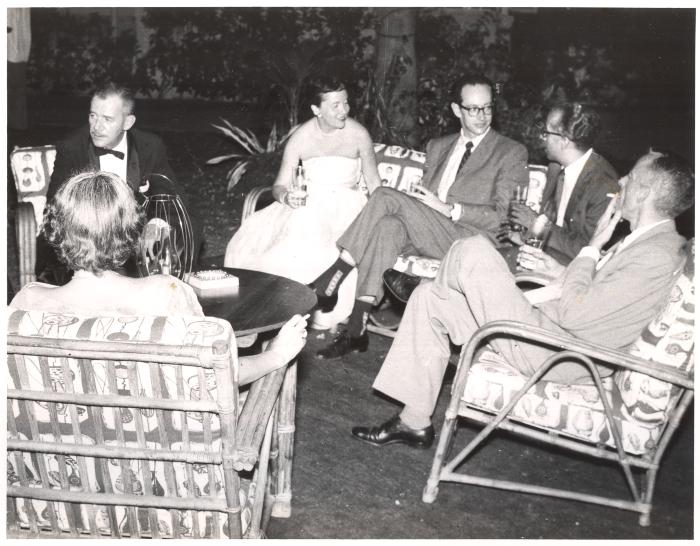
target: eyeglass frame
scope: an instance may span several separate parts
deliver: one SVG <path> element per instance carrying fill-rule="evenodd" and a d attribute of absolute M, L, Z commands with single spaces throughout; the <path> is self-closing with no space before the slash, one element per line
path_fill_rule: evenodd
<path fill-rule="evenodd" d="M 465 106 L 458 103 L 459 108 L 467 113 L 471 117 L 476 117 L 481 113 L 485 116 L 491 116 L 493 113 L 494 107 L 493 103 L 486 105 L 482 107 L 474 106 Z M 490 110 L 487 114 L 486 109 Z"/>
<path fill-rule="evenodd" d="M 546 130 L 548 129 L 544 128 L 540 130 L 539 131 L 539 138 L 543 140 L 545 140 L 546 139 L 548 135 L 558 136 L 564 138 L 570 138 L 565 135 L 565 134 L 557 132 Z"/>

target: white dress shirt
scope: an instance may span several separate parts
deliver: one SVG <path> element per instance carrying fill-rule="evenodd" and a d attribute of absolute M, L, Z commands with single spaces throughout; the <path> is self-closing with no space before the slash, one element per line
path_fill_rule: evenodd
<path fill-rule="evenodd" d="M 437 196 L 442 202 L 446 202 L 447 195 L 450 188 L 455 181 L 458 169 L 462 158 L 466 150 L 466 144 L 471 140 L 473 146 L 471 152 L 473 154 L 479 144 L 483 139 L 490 129 L 490 127 L 487 131 L 475 138 L 471 139 L 467 138 L 462 130 L 450 156 L 446 167 L 438 187 Z"/>
<path fill-rule="evenodd" d="M 118 144 L 113 149 L 124 153 L 124 158 L 120 159 L 112 154 L 106 154 L 99 156 L 100 170 L 112 173 L 118 176 L 126 182 L 128 156 L 127 155 L 128 149 L 126 131 L 124 131 L 122 138 Z"/>
<path fill-rule="evenodd" d="M 561 227 L 564 223 L 566 210 L 573 190 L 585 164 L 588 160 L 594 149 L 589 148 L 584 154 L 571 164 L 565 167 L 564 172 L 564 183 L 561 198 L 558 206 L 556 224 Z"/>

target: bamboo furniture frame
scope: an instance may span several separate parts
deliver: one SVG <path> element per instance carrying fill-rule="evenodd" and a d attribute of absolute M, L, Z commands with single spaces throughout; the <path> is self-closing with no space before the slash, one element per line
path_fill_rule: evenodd
<path fill-rule="evenodd" d="M 19 278 L 20 288 L 29 282 L 36 280 L 35 272 L 36 256 L 36 241 L 39 219 L 42 217 L 46 194 L 53 169 L 53 160 L 55 156 L 55 146 L 51 145 L 30 147 L 17 147 L 10 153 L 10 161 L 17 194 L 18 202 L 15 212 L 15 232 L 18 251 L 19 265 Z M 31 160 L 25 165 L 23 157 L 31 158 L 38 155 L 40 159 L 40 165 L 36 164 Z M 28 173 L 23 172 L 22 165 L 28 168 Z"/>
<path fill-rule="evenodd" d="M 239 396 L 237 352 L 233 333 L 227 321 L 205 318 L 224 333 L 209 344 L 173 345 L 140 341 L 109 341 L 8 334 L 7 455 L 18 479 L 7 487 L 8 535 L 18 537 L 68 537 L 99 536 L 157 538 L 163 535 L 157 509 L 168 510 L 172 537 L 181 537 L 182 514 L 191 514 L 191 535 L 218 538 L 262 538 L 270 516 L 289 516 L 290 482 L 294 425 L 295 365 L 276 370 L 251 384 L 243 402 Z M 190 415 L 200 415 L 204 447 L 194 448 L 195 431 L 188 426 Z M 210 491 L 200 495 L 193 472 L 206 474 Z M 124 393 L 117 386 L 117 368 L 128 374 L 130 390 Z M 114 490 L 108 465 L 121 467 L 121 486 Z M 133 385 L 141 385 L 147 376 L 155 397 L 133 391 Z M 157 418 L 156 430 L 144 430 L 144 415 Z M 163 464 L 165 484 L 156 483 L 155 464 Z M 122 412 L 128 412 L 136 430 L 125 431 Z M 34 502 L 47 501 L 41 526 Z M 216 435 L 215 418 L 219 424 L 220 450 L 210 450 Z M 207 530 L 197 523 L 200 511 L 208 511 Z M 31 384 L 29 368 L 41 375 L 40 385 Z M 175 392 L 164 387 L 165 374 L 176 384 Z M 28 471 L 25 457 L 30 457 L 39 479 Z M 48 413 L 48 422 L 38 420 L 36 410 Z M 96 379 L 109 390 L 107 395 L 96 388 Z M 215 400 L 210 396 L 211 388 L 212 371 L 216 390 Z M 174 480 L 182 471 L 187 478 L 181 485 Z M 241 514 L 245 512 L 249 523 L 244 533 Z M 140 476 L 129 466 L 140 461 Z M 123 522 L 118 521 L 117 508 L 126 514 Z M 195 382 L 198 396 L 188 396 Z M 177 426 L 181 427 L 176 438 L 169 436 Z M 85 430 L 86 417 L 95 429 Z M 21 526 L 19 511 L 27 516 Z M 151 477 L 147 474 L 150 463 L 154 464 Z M 225 495 L 216 494 L 219 484 Z M 153 435 L 160 435 L 154 446 Z"/>
<path fill-rule="evenodd" d="M 568 336 L 551 333 L 546 330 L 511 321 L 494 321 L 479 329 L 462 351 L 452 392 L 429 477 L 423 495 L 423 502 L 431 503 L 436 500 L 439 482 L 453 482 L 542 495 L 591 503 L 638 512 L 640 525 L 649 526 L 655 482 L 662 457 L 685 412 L 693 400 L 694 390 L 693 376 L 622 352 L 608 349 Z M 629 488 L 632 500 L 611 498 L 562 489 L 472 475 L 457 470 L 468 458 L 497 428 L 586 455 L 619 463 Z M 525 393 L 540 380 L 547 370 L 563 359 L 576 360 L 588 367 L 604 406 L 607 422 L 615 439 L 616 449 L 590 444 L 560 435 L 554 429 L 538 428 L 517 422 L 510 413 Z M 600 376 L 594 363 L 605 363 L 618 369 L 629 369 L 672 384 L 684 390 L 672 411 L 668 422 L 655 448 L 641 456 L 629 454 L 622 449 L 621 434 L 612 416 L 612 409 L 604 394 Z M 477 350 L 484 340 L 504 336 L 535 342 L 561 350 L 548 358 L 512 399 L 496 414 L 478 410 L 466 404 L 462 398 Z M 483 429 L 457 454 L 448 459 L 454 439 L 458 417 L 463 417 L 484 425 Z M 645 471 L 639 488 L 632 472 L 634 467 Z"/>

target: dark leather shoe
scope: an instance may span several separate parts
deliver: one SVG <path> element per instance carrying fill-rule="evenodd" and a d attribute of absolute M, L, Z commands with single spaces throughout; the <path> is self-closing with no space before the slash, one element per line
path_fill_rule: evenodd
<path fill-rule="evenodd" d="M 344 331 L 337 336 L 330 345 L 325 348 L 320 350 L 316 353 L 318 358 L 325 359 L 332 359 L 337 358 L 353 352 L 366 352 L 369 344 L 369 337 L 367 332 L 358 337 L 351 337 Z"/>
<path fill-rule="evenodd" d="M 384 283 L 391 294 L 401 302 L 406 303 L 414 289 L 420 284 L 421 278 L 417 276 L 406 274 L 393 269 L 389 269 L 384 272 L 383 277 Z"/>
<path fill-rule="evenodd" d="M 413 447 L 428 448 L 431 446 L 435 436 L 435 432 L 432 425 L 422 429 L 414 429 L 409 427 L 401 421 L 400 417 L 397 415 L 379 426 L 370 428 L 364 427 L 353 427 L 352 432 L 354 437 L 361 440 L 376 446 L 382 446 L 395 443 L 403 443 Z"/>

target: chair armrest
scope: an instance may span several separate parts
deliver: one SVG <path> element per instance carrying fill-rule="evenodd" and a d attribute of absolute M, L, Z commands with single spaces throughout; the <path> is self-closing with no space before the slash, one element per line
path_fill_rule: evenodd
<path fill-rule="evenodd" d="M 237 427 L 236 450 L 233 464 L 235 471 L 252 470 L 258 459 L 267 424 L 277 401 L 284 378 L 286 365 L 260 378 L 251 384 L 238 421 Z"/>
<path fill-rule="evenodd" d="M 693 376 L 667 367 L 652 361 L 642 359 L 621 351 L 611 349 L 564 334 L 555 333 L 545 329 L 516 321 L 493 321 L 479 328 L 469 342 L 460 359 L 458 375 L 455 381 L 456 387 L 463 389 L 457 392 L 462 392 L 466 383 L 466 375 L 464 362 L 471 362 L 475 352 L 485 338 L 499 337 L 499 334 L 506 334 L 510 337 L 516 337 L 524 340 L 539 342 L 544 345 L 568 351 L 572 351 L 612 366 L 631 370 L 689 389 L 694 389 Z"/>
<path fill-rule="evenodd" d="M 266 186 L 264 187 L 259 187 L 255 188 L 248 193 L 244 201 L 242 212 L 241 221 L 242 223 L 257 210 L 257 204 L 260 197 L 268 192 L 272 192 L 272 186 Z"/>
<path fill-rule="evenodd" d="M 35 280 L 36 248 L 37 226 L 34 210 L 34 206 L 28 202 L 23 202 L 17 204 L 15 219 L 15 229 L 18 255 L 19 269 L 19 289 L 26 284 Z"/>

